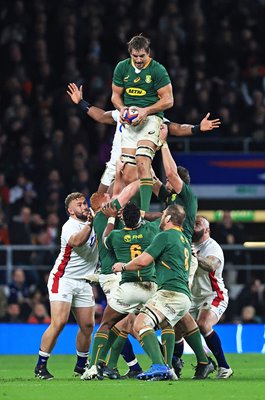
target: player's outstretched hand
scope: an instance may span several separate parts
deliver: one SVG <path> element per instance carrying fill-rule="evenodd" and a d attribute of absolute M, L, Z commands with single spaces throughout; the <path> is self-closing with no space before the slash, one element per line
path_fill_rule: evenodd
<path fill-rule="evenodd" d="M 76 104 L 77 104 L 82 100 L 83 96 L 82 85 L 78 88 L 75 83 L 69 83 L 68 86 L 67 94 L 69 95 L 72 101 Z"/>
<path fill-rule="evenodd" d="M 203 131 L 207 131 L 215 129 L 220 127 L 221 122 L 219 118 L 218 119 L 210 120 L 209 119 L 210 113 L 206 113 L 208 114 L 202 120 L 200 124 L 200 130 Z"/>

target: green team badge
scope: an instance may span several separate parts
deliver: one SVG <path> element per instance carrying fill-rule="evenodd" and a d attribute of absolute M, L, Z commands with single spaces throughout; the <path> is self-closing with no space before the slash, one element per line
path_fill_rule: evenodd
<path fill-rule="evenodd" d="M 145 82 L 147 83 L 151 83 L 152 82 L 152 78 L 151 75 L 146 75 Z"/>
<path fill-rule="evenodd" d="M 129 235 L 125 235 L 124 237 L 124 241 L 127 243 L 131 241 L 131 236 Z"/>

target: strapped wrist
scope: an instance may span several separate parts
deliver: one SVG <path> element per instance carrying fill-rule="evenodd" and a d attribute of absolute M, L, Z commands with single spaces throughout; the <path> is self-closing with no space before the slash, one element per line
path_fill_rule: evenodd
<path fill-rule="evenodd" d="M 80 99 L 82 100 L 77 104 L 79 108 L 87 113 L 88 112 L 90 107 L 91 107 L 91 104 L 84 100 L 84 99 Z"/>
<path fill-rule="evenodd" d="M 144 219 L 146 211 L 142 210 L 140 210 L 140 214 L 142 219 Z M 153 179 L 154 179 L 154 178 L 153 177 Z"/>
<path fill-rule="evenodd" d="M 125 271 L 126 271 L 126 264 L 125 262 L 122 266 L 122 272 Z"/>
<path fill-rule="evenodd" d="M 108 220 L 108 225 L 109 223 L 115 225 L 115 217 L 109 217 Z"/>
<path fill-rule="evenodd" d="M 197 135 L 201 133 L 200 125 L 194 125 L 191 129 L 193 135 Z"/>

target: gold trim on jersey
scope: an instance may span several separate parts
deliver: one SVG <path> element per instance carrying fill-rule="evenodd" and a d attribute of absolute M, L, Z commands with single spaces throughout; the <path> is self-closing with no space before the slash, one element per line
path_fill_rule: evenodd
<path fill-rule="evenodd" d="M 169 228 L 175 230 L 179 231 L 183 231 L 183 228 L 178 226 L 174 227 Z"/>
<path fill-rule="evenodd" d="M 172 268 L 165 263 L 166 262 L 161 261 L 161 264 L 167 268 L 171 270 Z"/>
<path fill-rule="evenodd" d="M 146 63 L 140 71 L 141 71 L 146 68 L 147 68 L 150 63 L 152 60 L 152 58 L 150 57 L 148 58 Z M 132 58 L 131 59 L 131 63 L 134 68 L 138 69 L 135 65 Z"/>

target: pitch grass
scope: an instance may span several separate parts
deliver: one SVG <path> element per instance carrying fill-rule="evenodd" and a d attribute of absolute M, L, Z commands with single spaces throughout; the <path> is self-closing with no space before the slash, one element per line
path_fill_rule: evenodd
<path fill-rule="evenodd" d="M 234 375 L 228 380 L 216 380 L 213 374 L 205 381 L 192 381 L 193 371 L 191 365 L 195 360 L 194 356 L 184 355 L 185 366 L 181 380 L 174 382 L 144 382 L 136 380 L 114 381 L 107 380 L 101 381 L 82 381 L 78 378 L 73 378 L 72 373 L 75 361 L 75 356 L 52 356 L 49 362 L 49 370 L 55 375 L 55 379 L 51 381 L 44 381 L 34 378 L 33 371 L 37 356 L 0 356 L 0 400 L 128 400 L 154 400 L 158 399 L 169 400 L 194 400 L 202 399 L 207 400 L 260 400 L 265 399 L 265 356 L 258 354 L 248 354 L 240 355 L 228 354 L 227 358 L 234 371 Z M 139 360 L 143 368 L 146 369 L 151 365 L 146 356 L 138 356 Z M 123 360 L 121 360 L 119 366 L 121 374 L 125 372 L 127 368 Z"/>

